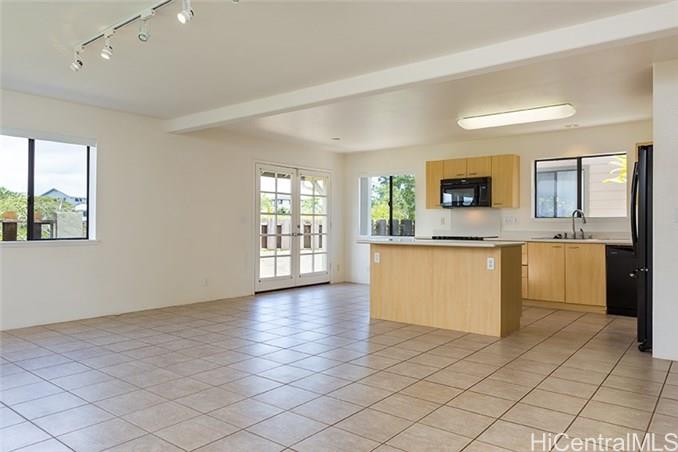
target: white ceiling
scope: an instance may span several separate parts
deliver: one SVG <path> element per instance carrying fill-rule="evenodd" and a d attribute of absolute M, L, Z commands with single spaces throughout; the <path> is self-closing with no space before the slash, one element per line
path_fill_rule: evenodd
<path fill-rule="evenodd" d="M 85 52 L 85 68 L 75 75 L 68 70 L 73 47 L 79 42 L 153 3 L 148 1 L 99 1 L 49 2 L 1 0 L 0 29 L 0 86 L 6 88 L 164 118 L 176 117 L 464 50 L 646 7 L 662 2 L 648 1 L 490 1 L 444 2 L 268 1 L 242 0 L 238 6 L 228 1 L 194 1 L 195 20 L 183 27 L 174 18 L 178 5 L 165 7 L 151 22 L 152 39 L 145 45 L 136 40 L 136 27 L 129 27 L 115 36 L 113 59 L 107 63 L 98 57 L 100 42 Z M 593 121 L 594 115 L 620 111 L 617 116 L 630 117 L 646 107 L 648 69 L 604 76 L 605 68 L 597 68 L 598 78 L 588 77 L 582 90 L 569 79 L 584 77 L 573 67 L 553 69 L 543 66 L 527 70 L 479 77 L 444 86 L 428 86 L 242 124 L 242 130 L 268 131 L 307 141 L 323 141 L 326 136 L 343 135 L 342 148 L 350 150 L 359 146 L 378 147 L 441 138 L 458 113 L 476 113 L 509 105 L 538 103 L 558 97 L 580 104 L 581 120 Z M 631 95 L 623 107 L 609 96 Z M 608 94 L 609 105 L 599 105 L 601 89 Z M 587 61 L 587 70 L 594 70 L 595 61 Z"/>
<path fill-rule="evenodd" d="M 230 130 L 296 142 L 312 143 L 326 149 L 342 152 L 362 151 L 449 141 L 459 141 L 515 134 L 531 133 L 562 129 L 573 124 L 582 127 L 647 119 L 652 115 L 652 61 L 678 58 L 678 36 L 566 57 L 452 81 L 422 85 L 411 88 L 352 99 L 312 108 L 232 123 L 222 127 Z M 460 128 L 455 121 L 462 117 L 561 103 L 570 102 L 578 109 L 574 117 L 560 120 L 471 131 Z M 333 141 L 332 137 L 340 137 L 342 141 Z"/>

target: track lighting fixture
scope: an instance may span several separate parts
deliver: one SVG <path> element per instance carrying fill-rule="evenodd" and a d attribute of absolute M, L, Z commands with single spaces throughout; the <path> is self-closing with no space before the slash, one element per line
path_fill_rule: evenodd
<path fill-rule="evenodd" d="M 191 5 L 191 0 L 182 0 L 182 9 L 177 15 L 177 19 L 181 24 L 185 24 L 189 22 L 193 18 L 194 14 Z"/>
<path fill-rule="evenodd" d="M 105 37 L 105 41 L 104 46 L 101 50 L 100 54 L 101 58 L 106 59 L 104 60 L 109 60 L 112 58 L 113 54 L 113 49 L 111 43 L 111 38 L 113 34 L 112 30 L 106 32 Z"/>
<path fill-rule="evenodd" d="M 70 69 L 74 72 L 78 72 L 83 66 L 83 62 L 80 56 L 80 49 L 78 49 L 74 51 L 74 57 L 73 61 L 70 65 Z"/>
<path fill-rule="evenodd" d="M 74 72 L 78 72 L 84 65 L 81 56 L 85 49 L 102 39 L 104 40 L 104 44 L 100 51 L 100 57 L 106 60 L 110 60 L 113 55 L 112 38 L 115 33 L 129 25 L 138 22 L 139 30 L 137 36 L 140 42 L 146 42 L 151 38 L 150 27 L 150 21 L 158 10 L 167 6 L 176 4 L 180 0 L 157 0 L 154 4 L 141 12 L 126 18 L 112 25 L 103 32 L 99 32 L 88 39 L 81 42 L 76 48 L 74 52 L 74 57 L 69 67 Z M 177 14 L 177 19 L 181 24 L 185 24 L 192 20 L 194 13 L 191 0 L 181 0 L 181 9 Z M 240 0 L 231 0 L 233 4 L 238 4 Z"/>
<path fill-rule="evenodd" d="M 151 37 L 150 30 L 150 19 L 154 16 L 155 12 L 153 9 L 148 9 L 141 13 L 140 18 L 140 25 L 139 29 L 138 36 L 139 41 L 143 42 L 147 42 Z"/>

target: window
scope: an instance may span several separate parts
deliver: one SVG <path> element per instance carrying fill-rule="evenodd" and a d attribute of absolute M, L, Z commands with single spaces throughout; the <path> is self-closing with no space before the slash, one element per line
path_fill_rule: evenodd
<path fill-rule="evenodd" d="M 2 221 L 0 241 L 33 240 L 89 239 L 89 175 L 91 147 L 83 145 L 0 135 L 0 214 Z"/>
<path fill-rule="evenodd" d="M 625 153 L 546 160 L 535 161 L 535 218 L 568 218 L 576 208 L 583 210 L 587 217 L 625 217 L 627 213 L 627 157 Z"/>
<path fill-rule="evenodd" d="M 415 179 L 413 175 L 394 175 L 392 176 L 360 177 L 360 234 L 366 236 L 415 236 Z"/>

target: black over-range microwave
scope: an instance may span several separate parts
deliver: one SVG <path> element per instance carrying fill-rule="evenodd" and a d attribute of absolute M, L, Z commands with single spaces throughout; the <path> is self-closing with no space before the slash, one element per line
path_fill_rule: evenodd
<path fill-rule="evenodd" d="M 441 206 L 445 208 L 470 207 L 491 207 L 491 177 L 482 177 L 480 178 L 446 179 L 441 181 L 440 196 Z"/>

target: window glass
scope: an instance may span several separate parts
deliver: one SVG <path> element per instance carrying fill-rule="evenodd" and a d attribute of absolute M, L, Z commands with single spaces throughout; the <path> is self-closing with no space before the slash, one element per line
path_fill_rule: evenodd
<path fill-rule="evenodd" d="M 383 236 L 415 236 L 415 179 L 413 175 L 389 176 L 361 177 L 359 183 L 360 198 L 359 203 L 360 214 L 359 225 L 360 235 Z"/>
<path fill-rule="evenodd" d="M 0 231 L 0 239 L 5 241 L 26 240 L 27 236 L 27 207 L 28 143 L 29 139 L 0 135 L 0 220 L 2 224 Z"/>
<path fill-rule="evenodd" d="M 371 227 L 371 236 L 386 236 L 391 235 L 389 220 L 390 218 L 389 213 L 390 193 L 389 191 L 390 177 L 387 176 L 371 177 L 370 211 Z"/>
<path fill-rule="evenodd" d="M 609 155 L 570 158 L 542 161 L 537 161 L 535 167 L 535 218 L 569 218 L 575 209 L 582 209 L 588 217 L 625 217 L 627 213 L 627 194 L 628 186 L 626 153 Z"/>
<path fill-rule="evenodd" d="M 88 151 L 86 146 L 39 140 L 35 140 L 35 151 L 34 192 L 35 196 L 34 215 L 34 239 L 70 239 L 87 237 L 87 165 Z"/>
<path fill-rule="evenodd" d="M 405 236 L 414 236 L 415 204 L 415 183 L 414 176 L 410 175 L 392 176 L 392 204 L 393 208 L 391 225 L 392 235 Z"/>
<path fill-rule="evenodd" d="M 538 161 L 536 165 L 536 196 L 535 200 L 536 218 L 556 218 L 569 216 L 577 207 L 577 159 L 563 159 L 562 160 Z"/>
<path fill-rule="evenodd" d="M 582 158 L 582 166 L 584 195 L 583 204 L 585 214 L 590 217 L 625 217 L 627 213 L 627 155 L 619 155 Z"/>

